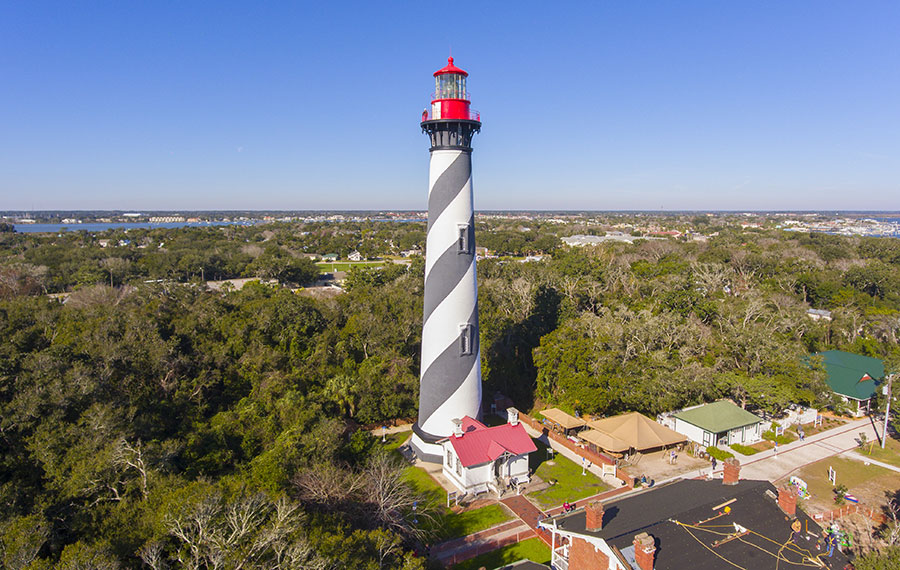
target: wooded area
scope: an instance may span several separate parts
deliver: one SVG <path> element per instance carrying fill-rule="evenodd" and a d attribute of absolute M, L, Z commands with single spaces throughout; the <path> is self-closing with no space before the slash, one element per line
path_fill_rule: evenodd
<path fill-rule="evenodd" d="M 250 283 L 239 291 L 210 292 L 200 280 L 252 276 L 301 285 L 315 280 L 317 269 L 302 253 L 356 250 L 378 256 L 425 243 L 422 224 L 370 223 L 136 230 L 125 233 L 0 234 L 0 548 L 0 566 L 7 568 L 426 568 L 426 562 L 412 553 L 428 540 L 422 504 L 415 511 L 397 468 L 360 426 L 416 416 L 424 264 L 352 271 L 345 293 L 332 298 L 310 298 L 285 288 Z M 706 243 L 670 239 L 569 249 L 558 241 L 572 229 L 520 231 L 480 222 L 477 240 L 506 254 L 551 253 L 549 260 L 525 263 L 489 258 L 478 263 L 484 393 L 505 392 L 524 410 L 546 404 L 598 415 L 635 410 L 651 414 L 727 396 L 750 409 L 776 413 L 791 403 L 840 406 L 826 390 L 822 371 L 807 355 L 830 347 L 882 358 L 897 354 L 900 329 L 900 240 L 723 228 Z M 832 321 L 809 319 L 809 307 L 832 310 Z M 47 294 L 71 292 L 64 303 Z"/>

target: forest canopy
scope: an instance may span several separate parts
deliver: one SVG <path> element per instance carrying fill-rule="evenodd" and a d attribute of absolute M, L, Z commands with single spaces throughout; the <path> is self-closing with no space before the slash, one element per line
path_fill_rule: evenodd
<path fill-rule="evenodd" d="M 360 486 L 368 479 L 404 485 L 362 427 L 416 416 L 424 270 L 422 262 L 351 271 L 342 294 L 326 296 L 307 295 L 320 270 L 303 254 L 359 251 L 371 258 L 425 245 L 421 224 L 276 224 L 264 226 L 46 235 L 0 234 L 0 550 L 0 566 L 8 568 L 113 568 L 214 567 L 217 560 L 232 568 L 425 568 L 412 553 L 429 540 L 401 505 L 391 512 Z M 653 414 L 724 397 L 750 409 L 776 414 L 792 403 L 836 407 L 811 352 L 835 348 L 883 358 L 896 354 L 900 321 L 900 240 L 723 228 L 705 243 L 666 239 L 570 248 L 559 242 L 567 227 L 521 232 L 505 223 L 479 222 L 477 241 L 519 253 L 550 253 L 542 262 L 484 258 L 478 266 L 484 393 L 504 392 L 524 411 L 546 403 L 601 416 L 632 410 Z M 273 284 L 249 283 L 239 290 L 210 290 L 202 281 L 242 276 L 273 280 Z M 832 321 L 810 319 L 808 308 L 831 310 Z M 349 491 L 339 496 L 320 494 L 336 483 Z M 254 521 L 236 533 L 233 520 Z"/>

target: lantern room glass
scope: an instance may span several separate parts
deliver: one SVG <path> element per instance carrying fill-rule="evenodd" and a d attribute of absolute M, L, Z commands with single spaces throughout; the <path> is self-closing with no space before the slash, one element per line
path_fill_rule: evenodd
<path fill-rule="evenodd" d="M 468 99 L 466 88 L 466 77 L 460 74 L 450 74 L 439 75 L 435 77 L 436 83 L 436 88 L 435 99 Z"/>

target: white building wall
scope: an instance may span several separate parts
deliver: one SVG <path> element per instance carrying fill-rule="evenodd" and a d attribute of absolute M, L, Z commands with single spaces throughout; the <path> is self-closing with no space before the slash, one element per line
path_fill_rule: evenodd
<path fill-rule="evenodd" d="M 528 473 L 529 468 L 528 465 L 528 455 L 523 455 L 512 458 L 509 466 L 510 470 L 510 477 L 516 478 L 521 483 L 529 480 Z"/>
<path fill-rule="evenodd" d="M 686 436 L 691 440 L 702 445 L 704 444 L 703 437 L 704 430 L 694 425 L 675 417 L 674 431 Z"/>

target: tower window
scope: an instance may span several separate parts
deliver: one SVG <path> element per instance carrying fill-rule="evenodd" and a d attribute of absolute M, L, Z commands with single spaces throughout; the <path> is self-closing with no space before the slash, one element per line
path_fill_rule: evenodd
<path fill-rule="evenodd" d="M 473 350 L 473 339 L 474 327 L 470 324 L 465 324 L 460 326 L 460 356 L 466 356 L 471 355 Z"/>
<path fill-rule="evenodd" d="M 457 242 L 458 248 L 458 254 L 466 254 L 470 253 L 469 246 L 469 225 L 460 225 L 458 228 L 458 238 Z"/>

